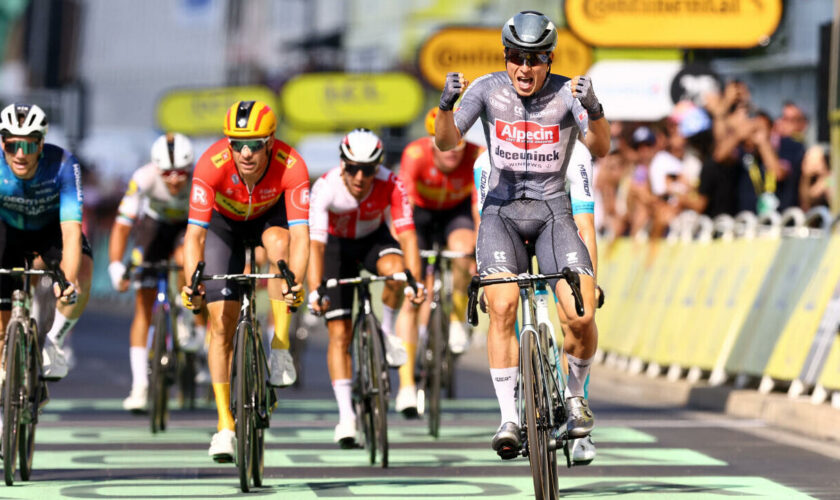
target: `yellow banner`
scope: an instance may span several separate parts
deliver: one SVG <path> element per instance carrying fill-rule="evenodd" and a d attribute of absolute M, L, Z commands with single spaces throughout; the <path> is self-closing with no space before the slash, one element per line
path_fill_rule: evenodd
<path fill-rule="evenodd" d="M 840 252 L 840 236 L 833 235 L 828 247 L 823 255 L 819 268 L 813 276 L 790 317 L 781 336 L 775 345 L 773 353 L 766 367 L 765 374 L 777 380 L 794 380 L 799 376 L 818 329 L 819 324 L 835 286 L 840 278 L 840 259 L 836 259 Z"/>
<path fill-rule="evenodd" d="M 423 109 L 423 94 L 421 85 L 415 78 L 403 73 L 364 74 L 326 73 L 314 73 L 298 76 L 286 84 L 281 93 L 281 102 L 286 119 L 294 126 L 302 129 L 327 131 L 344 129 L 360 126 L 375 128 L 386 126 L 402 126 L 414 120 Z"/>
<path fill-rule="evenodd" d="M 823 370 L 819 379 L 819 383 L 827 389 L 836 391 L 840 389 L 840 336 L 837 336 L 831 348 L 830 354 L 826 360 Z"/>
<path fill-rule="evenodd" d="M 673 0 L 629 0 L 625 1 L 605 0 L 565 0 L 567 22 L 576 35 L 592 46 L 633 47 L 731 48 L 749 48 L 766 42 L 776 29 L 781 18 L 782 10 L 782 0 L 713 0 L 695 1 Z"/>
<path fill-rule="evenodd" d="M 430 36 L 421 47 L 418 59 L 419 68 L 424 79 L 432 86 L 438 89 L 443 89 L 446 72 L 459 72 L 464 74 L 466 79 L 471 82 L 485 74 L 505 70 L 504 49 L 501 40 L 501 30 L 497 28 L 453 27 L 443 29 Z M 592 62 L 592 49 L 567 30 L 559 28 L 557 46 L 554 52 L 552 72 L 570 77 L 585 74 Z"/>
<path fill-rule="evenodd" d="M 168 92 L 159 100 L 157 108 L 157 119 L 159 128 L 168 132 L 178 132 L 190 135 L 221 135 L 225 116 L 231 105 L 240 100 L 259 100 L 265 102 L 277 112 L 276 105 L 276 95 L 269 88 L 261 86 L 241 86 L 239 87 L 220 87 L 185 89 L 179 89 Z"/>

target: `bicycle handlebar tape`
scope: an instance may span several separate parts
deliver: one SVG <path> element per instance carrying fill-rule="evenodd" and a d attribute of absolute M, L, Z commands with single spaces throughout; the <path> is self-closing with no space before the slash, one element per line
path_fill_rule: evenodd
<path fill-rule="evenodd" d="M 478 325 L 477 306 L 478 293 L 480 282 L 480 276 L 473 276 L 469 285 L 468 291 L 469 297 L 467 312 L 467 321 L 474 327 Z"/>
<path fill-rule="evenodd" d="M 294 273 L 290 270 L 287 264 L 284 260 L 278 260 L 277 265 L 281 275 L 286 282 L 288 290 L 291 291 L 295 284 L 295 277 Z M 297 311 L 297 307 L 293 306 L 290 306 L 289 309 L 292 313 Z"/>
<path fill-rule="evenodd" d="M 192 298 L 198 295 L 197 288 L 201 281 L 201 279 L 205 266 L 205 261 L 199 261 L 193 274 L 191 280 L 190 285 L 190 289 L 192 289 L 193 293 L 190 297 Z M 195 316 L 200 313 L 200 309 L 196 308 L 191 310 Z"/>
<path fill-rule="evenodd" d="M 417 283 L 411 272 L 407 269 L 405 270 L 406 280 L 406 281 L 409 287 L 411 287 L 414 292 L 416 297 L 418 291 L 417 284 Z"/>

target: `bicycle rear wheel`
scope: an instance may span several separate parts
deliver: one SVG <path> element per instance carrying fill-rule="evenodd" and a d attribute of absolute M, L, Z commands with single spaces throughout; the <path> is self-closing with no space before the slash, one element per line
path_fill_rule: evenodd
<path fill-rule="evenodd" d="M 27 397 L 24 401 L 25 409 L 21 413 L 21 420 L 18 439 L 19 447 L 19 469 L 21 480 L 28 481 L 31 475 L 34 452 L 35 430 L 42 393 L 44 388 L 39 376 L 41 363 L 38 348 L 38 344 L 34 341 L 37 337 L 37 329 L 34 321 L 30 323 L 30 337 L 33 341 L 29 343 L 27 355 L 28 360 L 24 380 L 25 393 Z"/>
<path fill-rule="evenodd" d="M 22 343 L 25 333 L 25 327 L 20 321 L 12 320 L 9 324 L 6 331 L 6 359 L 5 363 L 6 379 L 4 384 L 3 405 L 3 423 L 2 446 L 5 483 L 9 486 L 13 485 L 15 476 L 18 447 L 19 428 L 23 386 L 24 356 Z"/>
<path fill-rule="evenodd" d="M 369 367 L 372 385 L 372 392 L 370 401 L 372 418 L 376 444 L 380 457 L 381 467 L 388 468 L 388 462 L 387 412 L 389 399 L 389 374 L 384 365 L 385 360 L 382 334 L 371 315 L 367 322 L 367 337 L 369 341 Z"/>
<path fill-rule="evenodd" d="M 444 359 L 446 348 L 444 344 L 444 319 L 441 304 L 437 303 L 430 312 L 428 337 L 430 358 L 428 361 L 426 378 L 428 382 L 426 390 L 428 400 L 429 418 L 428 422 L 429 434 L 435 438 L 439 438 L 440 419 L 441 393 L 443 377 Z"/>
<path fill-rule="evenodd" d="M 150 428 L 152 433 L 165 430 L 166 426 L 168 393 L 167 374 L 168 367 L 163 364 L 166 357 L 166 339 L 168 327 L 168 319 L 164 308 L 160 307 L 155 310 L 152 322 L 154 332 L 148 395 L 150 414 Z"/>
<path fill-rule="evenodd" d="M 264 450 L 265 428 L 268 424 L 268 421 L 262 422 L 261 413 L 264 409 L 267 419 L 267 414 L 271 409 L 262 407 L 267 404 L 267 393 L 264 357 L 257 342 L 257 336 L 254 336 L 249 339 L 253 346 L 253 353 L 251 366 L 255 377 L 254 394 L 255 394 L 253 414 L 252 476 L 254 486 L 258 487 L 262 486 L 262 481 L 264 469 Z M 258 425 L 259 420 L 263 424 Z"/>
<path fill-rule="evenodd" d="M 232 386 L 235 391 L 235 430 L 237 442 L 236 463 L 239 474 L 241 492 L 249 492 L 252 477 L 253 443 L 252 444 L 254 425 L 253 420 L 254 396 L 253 392 L 254 382 L 254 375 L 249 364 L 255 359 L 252 351 L 253 345 L 248 339 L 254 329 L 248 322 L 240 322 L 237 327 L 235 340 L 236 344 L 235 357 L 234 361 L 236 365 L 232 371 Z"/>
<path fill-rule="evenodd" d="M 523 376 L 523 389 L 525 396 L 526 431 L 528 443 L 528 453 L 534 486 L 535 496 L 539 500 L 556 498 L 557 490 L 551 486 L 551 468 L 553 463 L 556 471 L 556 460 L 551 460 L 554 454 L 553 447 L 549 448 L 549 437 L 548 424 L 549 420 L 544 379 L 541 370 L 539 349 L 536 344 L 533 332 L 526 332 L 520 337 L 522 365 L 520 369 Z"/>

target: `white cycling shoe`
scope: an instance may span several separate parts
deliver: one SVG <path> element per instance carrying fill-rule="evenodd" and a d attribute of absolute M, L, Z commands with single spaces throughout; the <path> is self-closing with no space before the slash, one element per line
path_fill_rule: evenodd
<path fill-rule="evenodd" d="M 398 413 L 402 413 L 404 417 L 410 419 L 418 417 L 418 411 L 417 406 L 418 400 L 417 391 L 415 386 L 400 387 L 395 400 L 395 409 Z"/>
<path fill-rule="evenodd" d="M 68 367 L 64 352 L 60 347 L 47 337 L 42 352 L 43 375 L 46 380 L 58 380 L 66 376 L 68 372 Z"/>
<path fill-rule="evenodd" d="M 132 387 L 129 396 L 124 399 L 122 403 L 123 410 L 134 412 L 141 412 L 146 410 L 148 398 L 148 387 L 141 386 L 139 387 Z"/>
<path fill-rule="evenodd" d="M 213 435 L 209 449 L 208 454 L 215 461 L 221 463 L 227 463 L 233 461 L 235 450 L 235 432 L 228 429 L 223 429 Z"/>
<path fill-rule="evenodd" d="M 590 435 L 582 438 L 572 440 L 571 444 L 572 464 L 578 466 L 588 465 L 593 461 L 596 456 L 596 449 Z"/>
<path fill-rule="evenodd" d="M 269 385 L 277 387 L 286 387 L 292 385 L 296 379 L 296 372 L 293 359 L 289 351 L 285 349 L 271 349 L 270 360 L 270 376 Z"/>
<path fill-rule="evenodd" d="M 334 442 L 338 443 L 342 449 L 350 449 L 356 447 L 356 438 L 357 432 L 355 419 L 341 421 L 335 426 L 334 437 Z"/>
<path fill-rule="evenodd" d="M 450 351 L 455 354 L 461 354 L 465 352 L 469 346 L 470 341 L 469 332 L 469 328 L 466 323 L 458 322 L 450 322 L 449 329 L 449 337 L 448 342 Z"/>
<path fill-rule="evenodd" d="M 388 365 L 392 367 L 397 367 L 401 366 L 407 362 L 407 352 L 403 343 L 402 339 L 401 339 L 395 335 L 391 335 L 383 334 L 386 358 Z"/>

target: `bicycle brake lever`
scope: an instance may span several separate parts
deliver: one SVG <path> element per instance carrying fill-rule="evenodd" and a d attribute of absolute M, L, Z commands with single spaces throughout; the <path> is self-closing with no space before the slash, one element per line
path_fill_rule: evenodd
<path fill-rule="evenodd" d="M 190 284 L 190 289 L 194 291 L 190 296 L 190 300 L 191 299 L 199 295 L 197 289 L 198 285 L 200 284 L 204 269 L 206 265 L 204 261 L 200 261 L 197 265 L 195 270 L 192 276 Z M 200 309 L 197 308 L 192 310 L 194 315 L 198 315 L 200 313 Z"/>
<path fill-rule="evenodd" d="M 286 282 L 289 293 L 295 293 L 291 291 L 295 283 L 295 277 L 294 273 L 290 270 L 287 264 L 284 260 L 279 260 L 277 263 L 280 273 L 282 277 Z M 289 309 L 292 313 L 297 311 L 297 306 L 290 306 Z"/>
<path fill-rule="evenodd" d="M 467 321 L 474 327 L 478 325 L 477 303 L 478 297 L 477 298 L 480 281 L 480 276 L 473 276 L 470 282 L 468 290 L 469 298 L 467 313 Z"/>

